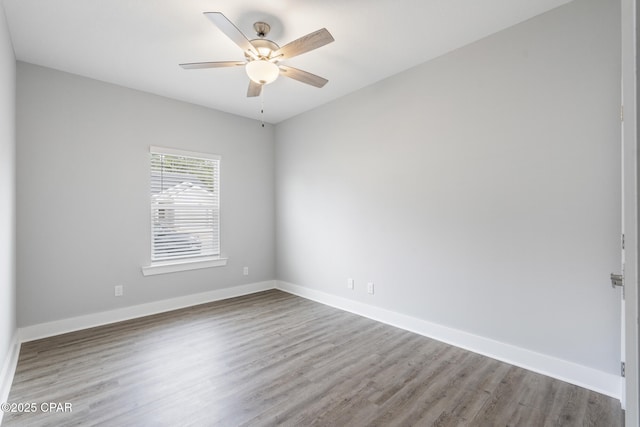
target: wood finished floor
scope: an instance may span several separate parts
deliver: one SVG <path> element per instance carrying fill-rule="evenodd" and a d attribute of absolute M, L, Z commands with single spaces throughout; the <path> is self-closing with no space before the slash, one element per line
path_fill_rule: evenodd
<path fill-rule="evenodd" d="M 319 426 L 622 426 L 622 412 L 618 401 L 590 391 L 374 321 L 274 290 L 72 333 L 23 344 L 8 402 L 72 402 L 72 413 L 5 413 L 2 426 L 260 426 L 264 425 Z"/>

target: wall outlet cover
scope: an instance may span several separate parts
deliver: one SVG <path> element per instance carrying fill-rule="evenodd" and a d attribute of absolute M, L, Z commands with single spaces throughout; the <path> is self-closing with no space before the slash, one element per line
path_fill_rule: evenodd
<path fill-rule="evenodd" d="M 368 282 L 367 285 L 367 293 L 372 294 L 374 294 L 374 283 L 372 282 Z"/>

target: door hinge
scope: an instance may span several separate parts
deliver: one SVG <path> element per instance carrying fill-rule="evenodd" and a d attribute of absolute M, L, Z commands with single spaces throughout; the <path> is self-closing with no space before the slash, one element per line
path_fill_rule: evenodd
<path fill-rule="evenodd" d="M 611 286 L 614 287 L 623 287 L 624 285 L 624 276 L 621 274 L 610 273 Z"/>
<path fill-rule="evenodd" d="M 621 362 L 621 377 L 625 377 L 626 373 L 626 369 L 625 362 Z"/>
<path fill-rule="evenodd" d="M 621 246 L 624 251 L 625 248 L 625 234 L 622 234 L 621 237 Z"/>

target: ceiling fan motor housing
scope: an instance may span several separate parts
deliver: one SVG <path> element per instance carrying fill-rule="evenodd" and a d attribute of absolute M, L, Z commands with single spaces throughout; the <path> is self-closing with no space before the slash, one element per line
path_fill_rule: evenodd
<path fill-rule="evenodd" d="M 270 59 L 272 53 L 278 50 L 279 46 L 274 42 L 270 40 L 266 39 L 254 39 L 249 42 L 255 47 L 258 52 L 260 57 L 264 59 Z M 245 53 L 245 57 L 249 60 L 254 60 L 249 55 Z"/>

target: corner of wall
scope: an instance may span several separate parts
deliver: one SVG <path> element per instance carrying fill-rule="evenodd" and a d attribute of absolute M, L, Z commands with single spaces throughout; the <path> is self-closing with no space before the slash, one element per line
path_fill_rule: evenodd
<path fill-rule="evenodd" d="M 16 310 L 16 199 L 15 179 L 16 133 L 16 59 L 8 28 L 4 7 L 4 3 L 0 0 L 0 95 L 0 119 L 5 125 L 0 128 L 0 234 L 5 236 L 0 243 L 0 394 L 0 403 L 7 400 L 17 361 L 20 347 L 17 327 Z M 2 416 L 0 412 L 0 423 Z"/>

